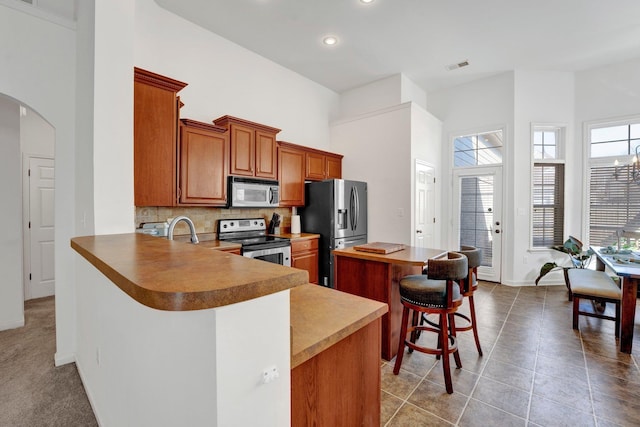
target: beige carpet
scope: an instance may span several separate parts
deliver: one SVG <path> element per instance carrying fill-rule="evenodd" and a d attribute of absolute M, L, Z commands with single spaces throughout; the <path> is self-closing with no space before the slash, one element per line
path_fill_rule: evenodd
<path fill-rule="evenodd" d="M 55 335 L 54 296 L 25 302 L 25 327 L 0 332 L 0 426 L 30 426 L 96 426 L 97 424 L 74 363 L 54 368 Z"/>

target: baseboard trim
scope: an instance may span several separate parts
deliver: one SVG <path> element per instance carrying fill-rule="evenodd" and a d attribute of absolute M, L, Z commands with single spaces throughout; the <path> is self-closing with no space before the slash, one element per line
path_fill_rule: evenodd
<path fill-rule="evenodd" d="M 76 362 L 76 367 L 78 372 L 84 389 L 93 412 L 96 419 L 97 423 L 100 427 L 104 425 L 101 421 L 101 419 L 97 410 L 93 396 L 91 392 L 86 385 L 85 378 L 81 365 Z"/>
<path fill-rule="evenodd" d="M 22 327 L 26 326 L 25 325 L 24 315 L 21 320 L 10 321 L 6 322 L 0 323 L 0 331 L 14 329 Z"/>
<path fill-rule="evenodd" d="M 66 354 L 55 353 L 54 358 L 54 363 L 56 367 L 75 362 L 75 354 L 72 353 Z"/>

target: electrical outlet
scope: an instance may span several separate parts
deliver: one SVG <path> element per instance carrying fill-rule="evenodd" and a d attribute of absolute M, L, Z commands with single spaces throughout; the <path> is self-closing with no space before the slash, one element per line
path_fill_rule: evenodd
<path fill-rule="evenodd" d="M 100 358 L 100 349 L 98 346 L 96 349 L 96 362 L 97 366 L 100 366 L 101 361 Z"/>
<path fill-rule="evenodd" d="M 279 378 L 279 372 L 276 366 L 272 366 L 263 370 L 262 379 L 262 383 L 265 384 L 269 383 Z"/>

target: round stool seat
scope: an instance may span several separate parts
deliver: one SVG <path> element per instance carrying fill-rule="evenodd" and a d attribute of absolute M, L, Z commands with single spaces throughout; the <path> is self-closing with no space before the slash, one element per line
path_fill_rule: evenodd
<path fill-rule="evenodd" d="M 400 280 L 400 293 L 401 299 L 412 304 L 424 307 L 439 308 L 444 308 L 447 304 L 447 299 L 446 288 L 447 282 L 444 280 L 433 280 L 424 275 L 409 275 Z M 452 301 L 456 301 L 462 298 L 458 284 L 454 283 L 452 287 Z"/>

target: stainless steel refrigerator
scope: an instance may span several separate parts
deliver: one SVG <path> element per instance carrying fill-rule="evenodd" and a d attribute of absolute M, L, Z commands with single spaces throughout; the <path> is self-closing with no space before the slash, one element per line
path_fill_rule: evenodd
<path fill-rule="evenodd" d="M 305 184 L 305 195 L 306 207 L 297 210 L 301 218 L 301 228 L 303 232 L 320 234 L 319 247 L 319 281 L 321 285 L 334 288 L 334 265 L 331 253 L 332 249 L 340 249 L 367 243 L 367 183 L 356 181 L 335 179 Z"/>

